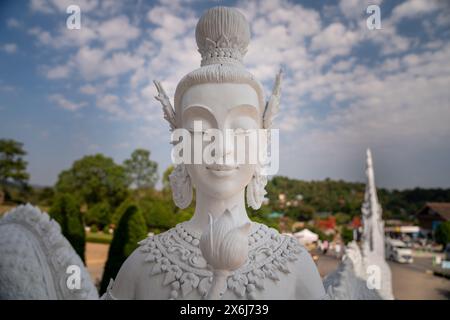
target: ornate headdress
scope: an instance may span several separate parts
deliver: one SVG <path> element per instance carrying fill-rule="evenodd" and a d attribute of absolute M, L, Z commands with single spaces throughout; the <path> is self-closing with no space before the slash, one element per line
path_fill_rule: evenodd
<path fill-rule="evenodd" d="M 244 16 L 238 11 L 232 8 L 224 7 L 216 7 L 206 11 L 199 21 L 196 27 L 196 40 L 199 51 L 202 57 L 201 66 L 224 63 L 242 66 L 242 60 L 247 51 L 247 47 L 250 41 L 250 30 L 249 25 Z"/>

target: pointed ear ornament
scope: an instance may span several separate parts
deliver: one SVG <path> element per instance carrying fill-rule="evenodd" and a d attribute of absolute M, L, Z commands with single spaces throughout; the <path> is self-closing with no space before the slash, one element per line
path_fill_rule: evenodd
<path fill-rule="evenodd" d="M 154 83 L 158 92 L 158 95 L 154 97 L 161 103 L 163 109 L 164 115 L 164 119 L 169 122 L 170 127 L 170 131 L 173 131 L 176 127 L 177 129 L 175 114 L 174 108 L 173 108 L 169 98 L 166 93 L 162 85 L 159 81 L 154 80 Z"/>
<path fill-rule="evenodd" d="M 175 166 L 173 172 L 169 175 L 169 179 L 172 191 L 173 200 L 177 207 L 183 209 L 189 206 L 192 200 L 193 193 L 193 189 L 191 180 L 185 165 L 183 163 Z M 161 103 L 164 114 L 164 119 L 170 124 L 170 131 L 177 129 L 175 112 L 170 100 L 160 82 L 155 80 L 154 83 L 158 92 L 158 95 L 154 97 Z"/>
<path fill-rule="evenodd" d="M 272 122 L 279 110 L 280 101 L 281 95 L 281 88 L 282 72 L 281 68 L 276 76 L 276 77 L 271 96 L 269 100 L 266 104 L 265 109 L 263 113 L 263 129 L 270 129 L 272 125 Z"/>
<path fill-rule="evenodd" d="M 246 192 L 247 204 L 249 206 L 256 210 L 260 208 L 264 199 L 264 197 L 267 193 L 265 189 L 268 180 L 267 177 L 261 174 L 261 167 L 257 166 L 251 181 L 247 186 Z M 269 100 L 266 104 L 265 109 L 263 115 L 263 129 L 269 129 L 272 127 L 272 123 L 279 109 L 281 94 L 281 84 L 282 70 L 280 69 L 276 77 L 271 96 Z"/>

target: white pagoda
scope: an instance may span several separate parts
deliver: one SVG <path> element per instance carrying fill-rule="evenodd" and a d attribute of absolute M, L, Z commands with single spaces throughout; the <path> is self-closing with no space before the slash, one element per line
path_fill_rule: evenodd
<path fill-rule="evenodd" d="M 391 271 L 385 260 L 385 250 L 384 223 L 382 219 L 382 209 L 377 197 L 372 156 L 370 149 L 367 149 L 366 170 L 367 182 L 365 192 L 364 201 L 361 208 L 362 212 L 363 227 L 362 242 L 362 252 L 363 262 L 367 273 L 374 277 L 374 282 L 380 286 L 378 290 L 383 299 L 393 299 L 391 276 Z M 379 276 L 379 281 L 375 278 Z"/>

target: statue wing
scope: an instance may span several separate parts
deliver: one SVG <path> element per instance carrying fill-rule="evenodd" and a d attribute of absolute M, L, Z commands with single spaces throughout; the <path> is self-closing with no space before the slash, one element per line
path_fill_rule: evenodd
<path fill-rule="evenodd" d="M 271 96 L 266 104 L 265 109 L 263 115 L 263 129 L 270 129 L 272 125 L 273 120 L 278 112 L 280 103 L 281 93 L 281 84 L 282 70 L 280 69 L 276 77 Z"/>
<path fill-rule="evenodd" d="M 0 221 L 0 281 L 2 285 L 0 291 L 0 299 L 52 299 L 67 300 L 98 299 L 98 293 L 81 259 L 61 232 L 59 224 L 45 213 L 40 211 L 37 207 L 28 204 L 19 206 L 5 214 Z"/>

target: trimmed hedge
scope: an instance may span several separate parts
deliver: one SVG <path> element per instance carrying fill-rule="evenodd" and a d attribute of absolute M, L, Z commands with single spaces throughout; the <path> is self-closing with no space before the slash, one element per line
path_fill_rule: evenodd
<path fill-rule="evenodd" d="M 49 215 L 58 222 L 61 227 L 62 234 L 63 234 L 83 261 L 85 263 L 85 233 L 84 226 L 79 204 L 71 194 L 57 194 L 52 206 L 49 211 Z"/>
<path fill-rule="evenodd" d="M 147 233 L 146 224 L 141 212 L 136 205 L 130 205 L 121 217 L 117 228 L 114 234 L 108 254 L 108 258 L 105 267 L 100 287 L 100 294 L 103 294 L 106 290 L 111 278 L 115 278 L 122 265 L 128 257 L 138 246 L 138 242 L 146 237 Z"/>

